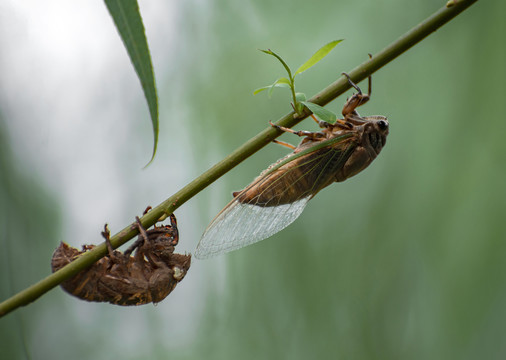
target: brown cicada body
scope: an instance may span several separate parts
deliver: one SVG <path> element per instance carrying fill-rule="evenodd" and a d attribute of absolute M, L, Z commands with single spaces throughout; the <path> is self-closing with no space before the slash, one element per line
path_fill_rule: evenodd
<path fill-rule="evenodd" d="M 280 142 L 274 141 L 295 149 L 292 153 L 281 159 L 263 172 L 249 185 L 242 191 L 233 193 L 234 198 L 213 220 L 204 233 L 197 247 L 195 254 L 196 258 L 205 258 L 237 249 L 269 237 L 292 223 L 302 212 L 308 201 L 324 188 L 334 182 L 341 182 L 364 170 L 377 156 L 385 145 L 389 129 L 388 120 L 382 115 L 362 117 L 355 110 L 370 99 L 371 80 L 369 77 L 369 94 L 362 94 L 360 88 L 352 82 L 348 75 L 344 73 L 350 83 L 358 92 L 348 99 L 342 110 L 343 117 L 334 124 L 316 120 L 322 129 L 318 132 L 297 131 L 271 124 L 278 129 L 304 137 L 300 144 L 296 147 Z"/>
<path fill-rule="evenodd" d="M 112 249 L 109 242 L 109 232 L 106 225 L 103 235 L 108 245 L 109 253 L 89 268 L 80 272 L 73 277 L 60 284 L 65 291 L 81 299 L 96 302 L 107 302 L 118 305 L 138 305 L 161 302 L 167 296 L 184 277 L 189 269 L 191 262 L 191 255 L 174 254 L 174 249 L 178 242 L 178 231 L 175 217 L 171 214 L 171 225 L 155 227 L 147 231 L 143 229 L 137 217 L 137 223 L 140 233 L 139 237 L 132 246 L 123 253 Z M 95 246 L 84 244 L 82 252 L 62 242 L 53 255 L 52 262 L 53 272 L 58 270 Z M 130 255 L 135 251 L 134 256 Z"/>

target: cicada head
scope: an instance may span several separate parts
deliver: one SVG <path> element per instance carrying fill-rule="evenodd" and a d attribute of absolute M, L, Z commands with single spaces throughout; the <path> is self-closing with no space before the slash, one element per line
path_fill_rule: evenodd
<path fill-rule="evenodd" d="M 384 116 L 378 115 L 373 116 L 369 116 L 364 118 L 368 122 L 364 125 L 363 138 L 363 146 L 371 150 L 373 150 L 376 156 L 380 153 L 381 149 L 385 146 L 386 142 L 386 138 L 389 132 L 389 124 L 387 118 Z"/>

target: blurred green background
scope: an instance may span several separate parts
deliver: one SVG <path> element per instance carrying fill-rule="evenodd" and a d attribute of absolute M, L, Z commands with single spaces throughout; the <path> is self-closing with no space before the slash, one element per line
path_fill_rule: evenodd
<path fill-rule="evenodd" d="M 0 348 L 4 359 L 203 359 L 477 359 L 504 359 L 506 355 L 506 151 L 505 133 L 506 27 L 504 1 L 481 1 L 374 75 L 372 100 L 360 109 L 361 115 L 387 115 L 391 127 L 387 145 L 369 169 L 348 181 L 328 187 L 309 203 L 303 215 L 291 226 L 270 239 L 213 260 L 195 261 L 188 276 L 163 303 L 133 309 L 81 302 L 55 289 L 34 303 L 0 319 Z M 151 129 L 142 93 L 103 4 L 94 5 L 107 29 L 130 80 L 123 80 L 106 52 L 96 54 L 96 61 L 106 63 L 103 84 L 111 82 L 114 90 L 125 81 L 133 111 L 122 118 L 105 104 L 114 101 L 125 108 L 127 100 L 112 90 L 75 96 L 82 100 L 102 103 L 94 111 L 108 114 L 110 135 L 103 144 L 123 138 L 112 150 L 116 156 L 76 154 L 71 142 L 59 150 L 77 162 L 62 163 L 61 175 L 83 164 L 109 159 L 105 166 L 86 173 L 86 177 L 117 179 L 104 193 L 130 199 L 100 216 L 89 230 L 94 238 L 76 238 L 74 245 L 99 241 L 100 227 L 118 213 L 115 229 L 125 226 L 146 204 L 156 205 L 290 109 L 288 91 L 278 89 L 271 100 L 263 93 L 253 97 L 252 91 L 284 75 L 281 65 L 255 49 L 269 48 L 281 54 L 294 69 L 322 45 L 334 39 L 345 38 L 325 60 L 297 79 L 297 89 L 311 96 L 357 65 L 444 5 L 444 1 L 409 2 L 403 1 L 260 1 L 252 2 L 191 0 L 172 4 L 140 2 L 152 54 L 161 103 L 160 150 L 151 168 L 140 170 L 151 154 Z M 39 159 L 36 152 L 23 153 L 23 147 L 57 110 L 48 109 L 21 133 L 13 123 L 19 108 L 53 96 L 19 88 L 17 80 L 2 84 L 0 96 L 0 245 L 0 299 L 4 299 L 49 274 L 50 255 L 60 240 L 68 240 L 75 233 L 65 223 L 82 224 L 101 209 L 96 199 L 70 218 L 65 193 L 51 187 L 51 176 L 39 175 L 59 157 Z M 242 188 L 264 168 L 287 152 L 272 144 L 257 153 L 178 210 L 182 250 L 192 251 L 208 221 L 229 201 L 231 192 Z M 2 46 L 16 47 L 15 36 L 2 26 Z M 76 6 L 50 15 L 73 19 L 79 10 Z M 6 61 L 0 63 L 2 78 L 18 70 Z M 72 76 L 61 91 L 71 98 L 76 84 Z M 49 131 L 39 146 L 49 143 L 62 134 Z M 344 95 L 328 106 L 338 113 L 345 100 Z M 296 129 L 315 130 L 315 124 L 307 119 Z M 163 32 L 177 32 L 168 47 Z M 44 82 L 45 69 L 34 66 Z M 281 139 L 293 143 L 297 140 L 285 134 Z M 70 73 L 82 71 L 70 63 Z M 102 128 L 90 118 L 90 127 Z M 68 193 L 77 192 L 70 181 Z M 73 126 L 71 119 L 60 127 Z M 59 116 L 72 118 L 70 111 Z M 22 101 L 11 94 L 23 94 Z"/>

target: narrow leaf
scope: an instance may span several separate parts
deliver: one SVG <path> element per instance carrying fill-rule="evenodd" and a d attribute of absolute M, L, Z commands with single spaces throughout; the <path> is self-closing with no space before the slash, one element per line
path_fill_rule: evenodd
<path fill-rule="evenodd" d="M 259 88 L 255 89 L 253 93 L 255 95 L 263 91 L 270 89 L 272 85 L 268 85 L 270 86 L 266 86 Z"/>
<path fill-rule="evenodd" d="M 336 122 L 337 116 L 336 114 L 324 108 L 319 105 L 309 102 L 303 101 L 300 102 L 305 105 L 310 110 L 321 120 L 328 122 L 332 124 Z"/>
<path fill-rule="evenodd" d="M 150 54 L 143 24 L 138 5 L 136 0 L 105 0 L 105 3 L 120 35 L 142 86 L 145 97 L 147 101 L 152 123 L 154 136 L 154 146 L 151 160 L 146 166 L 152 162 L 156 153 L 158 138 L 159 127 L 158 110 L 158 102 L 154 74 Z"/>
<path fill-rule="evenodd" d="M 278 79 L 271 85 L 271 86 L 268 93 L 268 97 L 271 98 L 273 92 L 276 87 L 279 87 L 290 88 L 290 83 L 289 79 L 283 77 Z"/>
<path fill-rule="evenodd" d="M 290 87 L 290 80 L 284 77 L 277 79 L 272 86 L 277 85 L 275 86 L 284 87 Z"/>
<path fill-rule="evenodd" d="M 336 40 L 329 43 L 325 45 L 321 48 L 307 61 L 298 68 L 294 75 L 294 76 L 303 72 L 307 70 L 316 64 L 326 56 L 327 56 L 330 51 L 339 43 L 344 40 L 342 39 L 338 40 Z"/>
<path fill-rule="evenodd" d="M 277 58 L 282 64 L 285 68 L 288 74 L 290 79 L 292 78 L 291 71 L 291 70 L 284 60 L 278 55 L 269 49 L 267 50 L 259 50 L 265 53 L 273 56 Z"/>
<path fill-rule="evenodd" d="M 256 89 L 253 94 L 255 95 L 262 91 L 267 90 L 269 90 L 268 94 L 269 98 L 270 98 L 275 87 L 283 87 L 288 88 L 290 87 L 288 78 L 281 78 L 279 79 L 278 79 L 272 84 L 271 85 Z"/>

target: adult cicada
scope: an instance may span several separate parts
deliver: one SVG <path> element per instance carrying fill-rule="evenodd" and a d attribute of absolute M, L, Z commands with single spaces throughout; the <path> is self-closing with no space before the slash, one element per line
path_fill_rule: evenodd
<path fill-rule="evenodd" d="M 346 102 L 342 111 L 343 119 L 339 119 L 333 124 L 313 118 L 323 130 L 318 132 L 296 131 L 272 124 L 277 129 L 304 137 L 297 147 L 277 141 L 276 142 L 294 149 L 292 153 L 276 162 L 258 176 L 253 182 L 240 192 L 233 193 L 234 198 L 213 220 L 205 231 L 196 249 L 195 256 L 202 259 L 237 249 L 264 239 L 278 232 L 290 224 L 301 214 L 307 203 L 311 199 L 322 189 L 334 182 L 341 182 L 364 170 L 377 156 L 385 145 L 389 129 L 387 118 L 381 115 L 361 117 L 355 109 L 370 100 L 371 90 L 371 78 L 369 77 L 369 94 L 363 94 L 359 87 L 353 83 L 349 76 L 343 73 L 358 93 L 353 94 Z"/>

